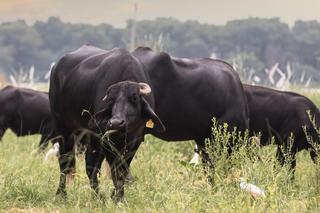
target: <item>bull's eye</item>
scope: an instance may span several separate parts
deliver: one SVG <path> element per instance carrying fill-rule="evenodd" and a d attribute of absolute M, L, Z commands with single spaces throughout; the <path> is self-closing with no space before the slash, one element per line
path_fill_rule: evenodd
<path fill-rule="evenodd" d="M 113 103 L 115 99 L 112 97 L 108 97 L 106 101 L 108 103 Z"/>
<path fill-rule="evenodd" d="M 132 95 L 130 98 L 131 102 L 136 103 L 137 103 L 138 99 L 138 96 L 136 95 Z"/>

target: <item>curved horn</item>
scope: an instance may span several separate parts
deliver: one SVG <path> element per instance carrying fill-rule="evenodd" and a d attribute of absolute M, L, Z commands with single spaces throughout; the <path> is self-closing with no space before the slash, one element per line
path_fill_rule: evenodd
<path fill-rule="evenodd" d="M 102 101 L 106 101 L 107 97 L 107 95 L 105 95 L 102 100 Z"/>
<path fill-rule="evenodd" d="M 149 85 L 145 83 L 138 83 L 140 88 L 140 94 L 145 95 L 147 95 L 151 93 L 151 89 Z"/>

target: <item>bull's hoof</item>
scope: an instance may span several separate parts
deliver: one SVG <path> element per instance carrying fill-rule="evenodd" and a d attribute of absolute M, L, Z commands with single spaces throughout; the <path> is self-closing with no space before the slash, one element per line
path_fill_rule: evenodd
<path fill-rule="evenodd" d="M 133 177 L 131 173 L 128 173 L 128 174 L 125 179 L 124 182 L 125 180 L 125 184 L 133 184 L 131 183 L 135 182 L 136 179 Z"/>
<path fill-rule="evenodd" d="M 98 188 L 94 189 L 92 189 L 91 192 L 92 197 L 96 198 L 100 199 L 99 198 L 101 194 L 102 193 L 100 193 Z"/>
<path fill-rule="evenodd" d="M 214 185 L 214 178 L 210 175 L 208 175 L 207 178 L 207 180 L 210 185 Z"/>
<path fill-rule="evenodd" d="M 115 204 L 116 204 L 123 201 L 124 199 L 124 191 L 118 191 L 114 189 L 111 194 L 111 198 Z"/>
<path fill-rule="evenodd" d="M 67 195 L 67 194 L 66 190 L 62 189 L 58 189 L 56 193 L 56 196 L 60 197 L 64 199 L 66 199 Z"/>
<path fill-rule="evenodd" d="M 289 175 L 289 179 L 291 182 L 291 183 L 295 182 L 295 173 L 293 172 L 292 171 Z"/>
<path fill-rule="evenodd" d="M 106 198 L 108 197 L 104 196 L 106 195 L 99 192 L 97 192 L 93 190 L 91 193 L 91 198 L 95 200 L 98 200 L 102 202 L 106 202 L 107 199 Z"/>

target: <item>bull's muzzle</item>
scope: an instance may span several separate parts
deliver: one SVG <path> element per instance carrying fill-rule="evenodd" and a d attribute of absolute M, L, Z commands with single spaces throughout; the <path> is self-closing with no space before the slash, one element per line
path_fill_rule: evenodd
<path fill-rule="evenodd" d="M 109 119 L 108 123 L 107 124 L 107 129 L 110 130 L 120 130 L 124 128 L 125 128 L 126 124 L 125 120 L 120 118 L 114 117 L 116 118 L 113 118 Z"/>

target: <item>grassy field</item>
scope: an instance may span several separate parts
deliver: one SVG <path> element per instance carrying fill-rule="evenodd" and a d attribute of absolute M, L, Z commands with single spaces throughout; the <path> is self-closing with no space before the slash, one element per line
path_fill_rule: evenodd
<path fill-rule="evenodd" d="M 192 158 L 193 142 L 170 143 L 164 142 L 151 136 L 146 136 L 145 141 L 141 146 L 132 163 L 132 172 L 137 181 L 126 187 L 124 202 L 115 205 L 110 198 L 110 193 L 113 188 L 112 182 L 104 170 L 100 178 L 101 193 L 106 198 L 100 199 L 91 196 L 91 192 L 85 172 L 84 161 L 81 157 L 77 159 L 77 173 L 74 183 L 68 186 L 68 196 L 66 200 L 55 197 L 59 174 L 57 159 L 53 157 L 49 162 L 44 162 L 44 154 L 31 154 L 37 147 L 40 136 L 31 136 L 18 138 L 8 130 L 0 144 L 0 209 L 4 212 L 142 212 L 320 212 L 320 167 L 313 164 L 307 152 L 299 152 L 298 157 L 298 163 L 294 181 L 290 181 L 290 176 L 287 167 L 280 168 L 275 159 L 275 146 L 271 145 L 263 148 L 257 148 L 255 152 L 262 160 L 247 157 L 241 150 L 230 160 L 218 159 L 213 185 L 209 184 L 201 166 L 195 167 L 185 164 Z M 249 182 L 257 185 L 266 192 L 266 198 L 255 199 L 249 194 L 241 190 L 239 186 L 239 177 L 245 177 Z M 318 103 L 319 97 L 314 95 L 313 99 Z"/>

